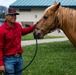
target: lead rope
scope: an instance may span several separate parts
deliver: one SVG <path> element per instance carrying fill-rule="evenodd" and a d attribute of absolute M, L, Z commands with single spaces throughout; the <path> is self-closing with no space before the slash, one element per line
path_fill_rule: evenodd
<path fill-rule="evenodd" d="M 29 66 L 31 65 L 31 64 L 34 60 L 36 56 L 38 50 L 38 46 L 37 37 L 36 40 L 36 49 L 33 57 L 29 63 L 22 69 L 16 72 L 12 73 L 5 72 L 8 74 L 6 75 L 14 74 L 20 72 L 24 70 Z M 2 75 L 2 72 L 0 72 L 0 75 Z"/>

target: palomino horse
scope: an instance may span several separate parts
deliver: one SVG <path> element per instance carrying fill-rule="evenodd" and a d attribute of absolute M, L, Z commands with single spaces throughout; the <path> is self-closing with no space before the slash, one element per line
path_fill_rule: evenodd
<path fill-rule="evenodd" d="M 34 37 L 39 39 L 45 37 L 43 36 L 50 32 L 56 29 L 56 28 L 60 28 L 65 34 L 69 39 L 74 46 L 76 47 L 76 10 L 68 8 L 67 8 L 60 6 L 60 3 L 58 3 L 54 2 L 53 6 L 49 7 L 45 10 L 43 15 L 41 19 L 36 23 L 36 27 L 34 31 Z"/>

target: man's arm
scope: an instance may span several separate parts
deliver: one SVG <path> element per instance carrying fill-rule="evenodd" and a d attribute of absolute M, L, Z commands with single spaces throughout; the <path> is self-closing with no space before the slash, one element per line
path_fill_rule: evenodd
<path fill-rule="evenodd" d="M 4 64 L 3 53 L 4 41 L 4 34 L 2 30 L 0 28 L 0 72 L 5 72 Z"/>
<path fill-rule="evenodd" d="M 22 35 L 23 35 L 33 32 L 33 30 L 36 28 L 34 27 L 36 26 L 32 25 L 26 28 L 22 28 Z"/>

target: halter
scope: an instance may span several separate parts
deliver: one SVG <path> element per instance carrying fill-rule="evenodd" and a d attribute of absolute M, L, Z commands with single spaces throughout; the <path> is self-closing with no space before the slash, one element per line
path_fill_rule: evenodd
<path fill-rule="evenodd" d="M 57 26 L 56 23 L 54 28 L 52 28 L 50 32 L 52 32 L 56 30 L 59 26 L 59 22 Z M 55 20 L 48 26 L 50 26 L 58 21 L 58 17 L 57 16 L 53 19 Z M 37 27 L 36 28 L 37 25 L 34 27 L 38 30 L 40 30 L 44 32 L 44 30 Z"/>
<path fill-rule="evenodd" d="M 50 25 L 50 26 L 55 23 L 55 27 L 51 29 L 50 33 L 51 32 L 52 32 L 56 30 L 58 27 L 59 29 L 59 23 L 57 15 L 54 19 L 54 20 Z M 58 21 L 58 24 L 56 26 L 56 22 Z"/>

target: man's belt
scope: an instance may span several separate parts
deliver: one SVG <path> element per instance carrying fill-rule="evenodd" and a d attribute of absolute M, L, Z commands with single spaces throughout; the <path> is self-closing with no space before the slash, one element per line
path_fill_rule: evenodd
<path fill-rule="evenodd" d="M 17 54 L 19 53 L 13 55 L 18 58 L 19 56 L 20 58 L 21 54 Z"/>
<path fill-rule="evenodd" d="M 16 54 L 10 55 L 5 55 L 5 57 L 17 57 L 17 58 L 21 56 L 21 54 L 17 53 Z"/>

